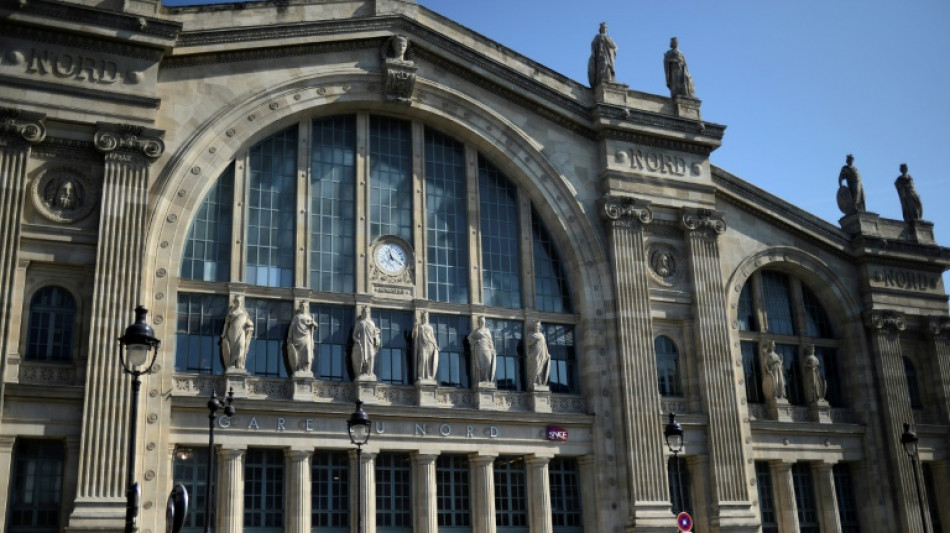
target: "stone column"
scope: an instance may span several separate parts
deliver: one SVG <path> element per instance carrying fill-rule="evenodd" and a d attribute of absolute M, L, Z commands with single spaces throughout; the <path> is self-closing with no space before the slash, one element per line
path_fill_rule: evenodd
<path fill-rule="evenodd" d="M 687 455 L 685 457 L 689 471 L 691 503 L 692 509 L 692 517 L 695 524 L 705 524 L 709 523 L 709 489 L 710 485 L 709 459 L 708 455 Z"/>
<path fill-rule="evenodd" d="M 285 530 L 288 533 L 311 533 L 311 494 L 312 490 L 310 457 L 313 453 L 313 449 L 285 449 L 287 477 L 288 481 L 285 490 L 287 526 Z"/>
<path fill-rule="evenodd" d="M 553 529 L 549 473 L 549 457 L 535 457 L 526 458 L 527 474 L 527 493 L 530 511 L 529 525 L 531 533 L 552 533 Z"/>
<path fill-rule="evenodd" d="M 217 468 L 217 483 L 215 489 L 216 494 L 215 517 L 216 526 L 213 530 L 217 533 L 242 533 L 243 529 L 244 497 L 244 461 L 245 449 L 223 448 L 217 450 L 218 461 Z"/>
<path fill-rule="evenodd" d="M 4 490 L 0 490 L 0 510 L 1 516 L 5 517 L 9 516 L 10 494 L 10 490 L 12 487 L 12 458 L 13 448 L 15 444 L 15 437 L 11 436 L 0 436 L 0 480 L 3 480 L 3 484 Z M 2 522 L 6 525 L 6 517 Z"/>
<path fill-rule="evenodd" d="M 582 521 L 584 531 L 600 531 L 600 510 L 598 500 L 598 494 L 596 472 L 596 461 L 594 455 L 585 455 L 577 458 L 577 462 L 579 470 L 580 491 L 582 511 Z"/>
<path fill-rule="evenodd" d="M 11 328 L 12 317 L 20 314 L 13 304 L 17 285 L 14 281 L 17 265 L 23 207 L 26 197 L 27 164 L 30 156 L 31 146 L 44 140 L 46 133 L 43 114 L 0 107 L 0 184 L 0 414 L 3 410 L 7 359 L 12 345 L 17 345 L 19 331 Z"/>
<path fill-rule="evenodd" d="M 721 271 L 718 237 L 726 231 L 726 224 L 720 212 L 703 209 L 682 209 L 681 220 L 689 250 L 691 283 L 695 289 L 694 309 L 699 381 L 704 409 L 708 416 L 707 428 L 710 469 L 710 522 L 713 531 L 726 530 L 730 531 L 758 529 L 751 503 L 747 479 L 746 460 L 735 373 L 741 366 L 741 357 L 731 349 L 729 327 L 725 298 L 726 292 Z"/>
<path fill-rule="evenodd" d="M 906 454 L 900 441 L 904 423 L 914 424 L 914 417 L 910 402 L 904 366 L 900 337 L 906 326 L 904 314 L 899 312 L 873 310 L 865 313 L 865 321 L 870 333 L 875 369 L 879 377 L 878 392 L 883 418 L 883 426 L 879 428 L 886 442 L 887 460 L 892 466 L 889 482 L 894 483 L 891 488 L 883 487 L 885 494 L 893 495 L 891 501 L 897 502 L 898 520 L 897 529 L 909 533 L 920 533 L 924 531 L 921 522 L 914 475 L 914 466 Z"/>
<path fill-rule="evenodd" d="M 774 504 L 778 525 L 779 533 L 798 533 L 799 525 L 794 489 L 794 484 L 791 469 L 793 463 L 778 461 L 769 461 L 774 493 Z"/>
<path fill-rule="evenodd" d="M 492 455 L 484 455 L 478 454 L 469 457 L 471 473 L 472 523 L 473 531 L 481 533 L 496 533 L 494 481 L 493 476 L 493 463 L 497 456 Z"/>
<path fill-rule="evenodd" d="M 350 453 L 351 467 L 357 474 L 357 483 L 350 483 L 351 490 L 350 494 L 352 522 L 351 529 L 354 533 L 376 533 L 375 484 L 375 463 L 376 453 L 362 452 L 357 463 L 357 453 L 353 449 Z M 358 531 L 357 510 L 357 500 L 359 501 L 363 532 Z"/>
<path fill-rule="evenodd" d="M 105 163 L 100 205 L 100 215 L 93 299 L 90 312 L 91 323 L 82 425 L 78 496 L 70 522 L 70 530 L 96 530 L 123 529 L 125 511 L 131 377 L 123 375 L 119 362 L 120 345 L 116 340 L 134 319 L 133 310 L 141 302 L 142 270 L 146 232 L 148 175 L 151 162 L 163 153 L 164 148 L 159 131 L 136 126 L 99 123 L 94 139 L 95 147 L 104 153 Z M 140 440 L 144 440 L 144 419 L 138 422 Z M 151 399 L 144 393 L 136 410 Z M 143 449 L 135 454 L 143 456 Z"/>
<path fill-rule="evenodd" d="M 933 377 L 928 382 L 935 390 L 936 401 L 938 406 L 939 425 L 950 425 L 950 318 L 944 316 L 929 318 L 928 330 L 932 353 L 930 358 L 934 361 L 933 368 L 929 370 L 933 373 Z"/>
<path fill-rule="evenodd" d="M 413 472 L 415 493 L 413 497 L 413 514 L 415 525 L 415 533 L 438 533 L 436 463 L 439 453 L 413 453 L 412 457 L 414 473 Z"/>
<path fill-rule="evenodd" d="M 835 532 L 841 530 L 840 517 L 833 473 L 833 464 L 822 462 L 817 463 L 813 463 L 813 471 L 815 475 L 816 487 L 816 498 L 819 509 L 819 519 L 821 526 L 821 531 Z"/>
<path fill-rule="evenodd" d="M 625 433 L 621 448 L 625 456 L 626 475 L 631 505 L 629 521 L 640 531 L 667 531 L 672 522 L 668 480 L 664 461 L 660 398 L 657 389 L 657 372 L 650 306 L 648 272 L 644 241 L 644 225 L 652 223 L 653 215 L 648 202 L 627 197 L 605 196 L 603 200 L 604 216 L 610 238 L 611 258 L 615 282 L 616 306 L 616 326 L 619 354 L 619 376 L 622 399 L 623 426 Z"/>
<path fill-rule="evenodd" d="M 936 507 L 938 513 L 939 521 L 944 531 L 948 531 L 950 527 L 950 505 L 940 503 L 950 492 L 950 460 L 943 460 L 930 462 L 931 470 L 933 478 L 933 494 L 928 494 L 930 504 Z"/>

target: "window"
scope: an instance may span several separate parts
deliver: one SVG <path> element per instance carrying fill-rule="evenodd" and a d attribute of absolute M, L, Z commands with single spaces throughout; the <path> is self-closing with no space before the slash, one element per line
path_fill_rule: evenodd
<path fill-rule="evenodd" d="M 773 341 L 776 345 L 775 352 L 782 357 L 788 402 L 794 405 L 806 405 L 807 401 L 803 386 L 803 350 L 812 345 L 820 362 L 819 373 L 825 378 L 827 385 L 825 398 L 832 407 L 844 407 L 846 403 L 843 380 L 839 371 L 839 342 L 828 314 L 818 298 L 801 280 L 778 271 L 764 270 L 754 273 L 745 283 L 740 293 L 737 308 L 737 321 L 743 365 L 746 398 L 749 403 L 762 403 L 766 401 L 762 388 L 762 342 Z"/>
<path fill-rule="evenodd" d="M 820 533 L 820 527 L 818 519 L 818 511 L 815 497 L 812 473 L 810 465 L 806 463 L 795 463 L 791 468 L 799 525 L 799 531 L 802 533 Z"/>
<path fill-rule="evenodd" d="M 471 515 L 469 491 L 470 485 L 470 469 L 468 457 L 460 455 L 440 455 L 436 461 L 437 503 L 437 516 L 439 531 L 471 531 Z"/>
<path fill-rule="evenodd" d="M 370 238 L 375 239 L 383 235 L 397 235 L 412 244 L 412 147 L 410 122 L 385 117 L 371 116 L 370 121 L 370 148 L 369 152 L 370 196 Z"/>
<path fill-rule="evenodd" d="M 654 340 L 655 352 L 658 376 L 658 383 L 659 391 L 662 396 L 681 396 L 682 392 L 680 383 L 679 364 L 679 355 L 676 346 L 670 338 L 665 336 L 659 336 Z"/>
<path fill-rule="evenodd" d="M 667 471 L 670 489 L 670 499 L 674 516 L 684 511 L 692 514 L 692 509 L 690 492 L 689 473 L 688 467 L 685 458 L 676 456 L 668 459 Z"/>
<path fill-rule="evenodd" d="M 375 311 L 375 323 L 380 330 L 381 346 L 376 356 L 376 373 L 380 382 L 394 384 L 411 384 L 414 380 L 413 359 L 411 337 L 411 333 L 413 325 L 413 317 L 411 312 L 380 309 Z"/>
<path fill-rule="evenodd" d="M 439 348 L 439 364 L 436 378 L 440 386 L 447 386 L 469 388 L 470 379 L 469 375 L 471 366 L 470 347 L 467 340 L 471 327 L 471 322 L 469 318 L 464 316 L 442 315 L 430 315 L 430 322 L 435 332 Z"/>
<path fill-rule="evenodd" d="M 442 302 L 468 303 L 469 289 L 467 223 L 465 158 L 464 145 L 426 127 L 425 136 L 426 182 L 426 219 L 429 299 Z"/>
<path fill-rule="evenodd" d="M 310 287 L 315 290 L 327 292 L 353 292 L 355 288 L 355 261 L 356 165 L 355 161 L 356 139 L 356 121 L 354 116 L 341 116 L 312 121 L 313 146 L 311 151 L 310 232 Z"/>
<path fill-rule="evenodd" d="M 522 380 L 523 364 L 522 349 L 523 323 L 518 321 L 500 320 L 486 320 L 486 326 L 492 333 L 496 351 L 496 384 L 499 389 L 508 390 L 525 390 Z"/>
<path fill-rule="evenodd" d="M 909 358 L 905 357 L 903 359 L 904 370 L 909 397 L 912 409 L 918 410 L 923 409 L 923 405 L 917 372 L 913 363 Z"/>
<path fill-rule="evenodd" d="M 295 221 L 295 210 L 286 207 L 296 205 L 297 141 L 297 126 L 293 126 L 267 139 L 250 150 L 248 160 L 248 210 L 246 279 L 252 284 L 273 287 L 293 287 Z"/>
<path fill-rule="evenodd" d="M 230 277 L 230 249 L 232 226 L 232 210 L 234 182 L 234 167 L 233 162 L 219 177 L 201 204 L 191 224 L 181 266 L 181 278 L 186 279 L 216 282 L 228 281 Z"/>
<path fill-rule="evenodd" d="M 577 378 L 577 373 L 574 368 L 576 358 L 575 353 L 574 330 L 573 326 L 557 324 L 542 324 L 543 329 L 550 356 L 550 368 L 549 387 L 551 392 L 558 393 L 578 393 Z"/>
<path fill-rule="evenodd" d="M 55 533 L 60 531 L 63 482 L 63 472 L 65 460 L 65 448 L 61 441 L 31 439 L 17 439 L 13 452 L 13 474 L 10 481 L 8 525 L 7 530 L 11 533 Z"/>
<path fill-rule="evenodd" d="M 482 242 L 482 267 L 484 280 L 483 299 L 487 305 L 509 308 L 521 308 L 521 274 L 519 236 L 516 230 L 520 224 L 517 191 L 498 169 L 480 157 L 479 162 L 479 181 Z"/>
<path fill-rule="evenodd" d="M 411 471 L 411 462 L 408 454 L 379 453 L 375 462 L 376 514 L 376 522 L 377 530 L 383 533 L 412 530 Z"/>
<path fill-rule="evenodd" d="M 525 462 L 522 457 L 510 457 L 500 456 L 494 462 L 494 481 L 496 522 L 497 532 L 509 532 L 528 533 L 528 522 Z"/>
<path fill-rule="evenodd" d="M 38 290 L 31 299 L 28 332 L 28 343 L 25 359 L 31 361 L 54 362 L 67 362 L 72 361 L 74 328 L 77 310 L 75 299 L 65 288 L 50 286 Z"/>
<path fill-rule="evenodd" d="M 778 533 L 778 518 L 775 503 L 771 473 L 769 463 L 760 461 L 755 463 L 756 478 L 763 533 Z"/>
<path fill-rule="evenodd" d="M 847 463 L 836 463 L 832 469 L 841 528 L 842 533 L 858 533 L 860 530 L 858 519 L 857 508 L 851 470 Z"/>
<path fill-rule="evenodd" d="M 582 531 L 581 502 L 580 492 L 581 488 L 579 470 L 576 458 L 556 457 L 549 462 L 549 481 L 553 531 L 557 533 L 574 533 Z"/>
<path fill-rule="evenodd" d="M 227 297 L 223 295 L 212 295 L 179 293 L 176 336 L 176 370 L 180 372 L 190 372 L 206 374 L 222 374 L 222 363 L 219 343 L 228 309 Z"/>
<path fill-rule="evenodd" d="M 312 304 L 310 311 L 317 326 L 314 337 L 315 360 L 313 364 L 313 372 L 320 380 L 337 381 L 349 381 L 351 374 L 351 365 L 349 356 L 352 332 L 355 320 L 355 316 L 353 307 Z"/>
<path fill-rule="evenodd" d="M 189 494 L 189 511 L 186 515 L 182 531 L 189 532 L 203 531 L 206 520 L 205 516 L 208 467 L 208 448 L 177 448 L 174 454 L 173 473 L 174 484 L 183 484 Z"/>
<path fill-rule="evenodd" d="M 311 502 L 312 527 L 326 532 L 345 533 L 349 531 L 349 518 L 350 514 L 349 505 L 349 453 L 344 451 L 318 451 L 311 456 L 311 481 L 312 485 Z"/>
<path fill-rule="evenodd" d="M 245 456 L 244 489 L 244 531 L 266 533 L 283 531 L 283 521 L 284 507 L 283 503 L 284 481 L 284 459 L 282 450 L 248 449 Z"/>
<path fill-rule="evenodd" d="M 532 231 L 535 274 L 535 291 L 536 305 L 539 310 L 548 312 L 565 313 L 571 312 L 571 305 L 566 275 L 550 235 L 541 222 L 536 210 L 532 209 Z"/>
<path fill-rule="evenodd" d="M 286 340 L 287 326 L 290 322 L 293 314 L 292 303 L 288 301 L 282 301 L 247 298 L 245 304 L 247 312 L 254 324 L 254 331 L 247 357 L 246 367 L 249 373 L 256 376 L 271 377 L 288 377 L 287 369 L 284 363 L 284 355 L 283 346 Z"/>

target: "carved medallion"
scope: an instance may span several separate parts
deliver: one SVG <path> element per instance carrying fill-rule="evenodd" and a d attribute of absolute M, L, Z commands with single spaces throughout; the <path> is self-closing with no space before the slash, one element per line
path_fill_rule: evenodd
<path fill-rule="evenodd" d="M 32 183 L 32 203 L 40 214 L 51 221 L 61 223 L 75 223 L 87 217 L 94 209 L 98 200 L 98 191 L 84 174 L 73 168 L 67 167 L 56 167 L 47 170 Z"/>
<path fill-rule="evenodd" d="M 683 271 L 682 265 L 683 263 L 681 255 L 670 245 L 662 243 L 656 243 L 649 246 L 647 253 L 650 268 L 649 271 L 652 279 L 659 284 L 666 287 L 671 287 L 677 283 L 682 277 Z"/>

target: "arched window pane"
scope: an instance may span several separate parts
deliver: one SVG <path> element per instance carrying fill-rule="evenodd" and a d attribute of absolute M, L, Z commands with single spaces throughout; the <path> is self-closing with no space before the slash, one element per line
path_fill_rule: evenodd
<path fill-rule="evenodd" d="M 561 261 L 551 237 L 536 211 L 532 208 L 532 230 L 534 265 L 534 278 L 536 306 L 541 311 L 561 313 L 571 313 L 572 309 L 567 279 Z"/>
<path fill-rule="evenodd" d="M 355 288 L 355 214 L 356 168 L 355 164 L 356 126 L 355 116 L 340 116 L 313 121 L 312 131 L 310 207 L 310 287 L 315 290 L 327 292 L 353 292 Z"/>
<path fill-rule="evenodd" d="M 427 128 L 425 134 L 426 229 L 427 233 L 428 295 L 431 300 L 443 302 L 468 303 L 469 299 L 467 196 L 464 145 L 442 134 Z"/>
<path fill-rule="evenodd" d="M 797 334 L 793 318 L 790 279 L 785 275 L 780 273 L 767 271 L 762 273 L 762 281 L 769 333 L 781 335 L 793 335 Z"/>
<path fill-rule="evenodd" d="M 655 340 L 655 351 L 658 375 L 658 386 L 660 394 L 664 396 L 669 396 L 673 395 L 678 396 L 682 394 L 680 383 L 679 368 L 679 356 L 677 348 L 671 339 L 665 336 L 658 336 Z"/>
<path fill-rule="evenodd" d="M 549 383 L 550 391 L 556 393 L 578 393 L 576 365 L 576 357 L 574 327 L 569 325 L 555 324 L 542 324 L 543 329 L 550 356 L 550 374 Z"/>
<path fill-rule="evenodd" d="M 833 338 L 834 336 L 830 321 L 825 310 L 813 293 L 808 288 L 803 286 L 802 293 L 806 322 L 806 335 L 813 337 L 826 338 Z"/>
<path fill-rule="evenodd" d="M 251 149 L 249 155 L 249 166 L 246 281 L 250 284 L 274 287 L 293 287 L 293 272 L 295 253 L 295 223 L 297 156 L 297 125 L 272 136 Z"/>
<path fill-rule="evenodd" d="M 181 265 L 181 278 L 205 281 L 230 281 L 230 261 L 234 175 L 234 166 L 233 161 L 221 174 L 206 196 L 193 219 L 186 243 Z"/>
<path fill-rule="evenodd" d="M 483 300 L 486 305 L 510 308 L 521 308 L 521 269 L 519 239 L 520 222 L 516 189 L 504 175 L 484 158 L 479 157 L 480 226 L 481 232 L 483 283 Z"/>
<path fill-rule="evenodd" d="M 71 361 L 73 354 L 73 339 L 76 314 L 76 303 L 72 295 L 62 287 L 51 286 L 38 290 L 31 299 L 27 353 L 25 360 L 54 362 L 59 361 Z"/>
<path fill-rule="evenodd" d="M 750 278 L 743 286 L 739 298 L 737 315 L 738 329 L 741 331 L 758 331 L 755 308 L 753 304 L 752 291 L 752 279 Z"/>
<path fill-rule="evenodd" d="M 911 406 L 914 409 L 923 409 L 923 405 L 916 368 L 909 358 L 903 357 L 904 369 Z"/>
<path fill-rule="evenodd" d="M 372 241 L 382 235 L 397 235 L 412 244 L 412 143 L 410 122 L 384 117 L 372 116 L 370 120 L 370 150 L 369 157 L 370 189 L 370 237 Z"/>

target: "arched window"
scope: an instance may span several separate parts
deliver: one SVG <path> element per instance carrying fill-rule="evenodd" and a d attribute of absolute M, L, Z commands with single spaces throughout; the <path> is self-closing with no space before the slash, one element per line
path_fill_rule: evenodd
<path fill-rule="evenodd" d="M 670 338 L 665 336 L 658 336 L 655 340 L 655 352 L 658 376 L 658 383 L 659 391 L 662 396 L 682 396 L 681 382 L 679 368 L 679 354 L 676 346 Z"/>
<path fill-rule="evenodd" d="M 178 299 L 177 371 L 199 373 L 221 372 L 215 335 L 220 335 L 221 303 L 231 301 L 228 283 L 251 286 L 244 305 L 256 325 L 246 368 L 251 375 L 281 377 L 288 375 L 280 351 L 288 313 L 303 290 L 319 328 L 315 334 L 314 373 L 318 380 L 345 381 L 353 379 L 348 345 L 357 310 L 355 296 L 368 294 L 377 298 L 371 313 L 383 337 L 374 372 L 383 383 L 414 384 L 415 372 L 409 337 L 418 307 L 426 306 L 440 346 L 438 381 L 442 386 L 471 387 L 471 354 L 467 339 L 476 315 L 484 315 L 497 351 L 496 385 L 505 390 L 525 390 L 523 345 L 527 322 L 515 319 L 512 310 L 544 313 L 543 326 L 552 360 L 550 382 L 551 392 L 578 393 L 576 322 L 566 271 L 555 241 L 529 197 L 503 170 L 475 147 L 421 122 L 366 113 L 355 113 L 303 121 L 267 137 L 236 156 L 195 211 L 183 252 Z"/>
<path fill-rule="evenodd" d="M 25 358 L 30 361 L 63 362 L 72 360 L 74 331 L 76 315 L 76 301 L 66 289 L 56 286 L 49 286 L 41 289 L 35 293 L 31 300 L 30 306 L 27 349 Z"/>
<path fill-rule="evenodd" d="M 912 409 L 923 409 L 923 405 L 921 393 L 919 385 L 918 376 L 916 369 L 912 361 L 907 357 L 903 357 L 903 362 L 904 370 L 908 391 L 910 401 Z"/>
<path fill-rule="evenodd" d="M 765 403 L 762 388 L 761 343 L 768 341 L 775 341 L 775 351 L 782 359 L 788 399 L 792 405 L 804 405 L 806 401 L 803 385 L 803 351 L 810 345 L 815 346 L 815 354 L 820 363 L 819 371 L 827 383 L 826 399 L 832 407 L 844 407 L 843 386 L 839 373 L 839 344 L 827 312 L 813 292 L 801 280 L 779 271 L 764 270 L 753 273 L 740 292 L 737 310 L 737 322 L 741 344 L 746 398 L 749 403 Z"/>

